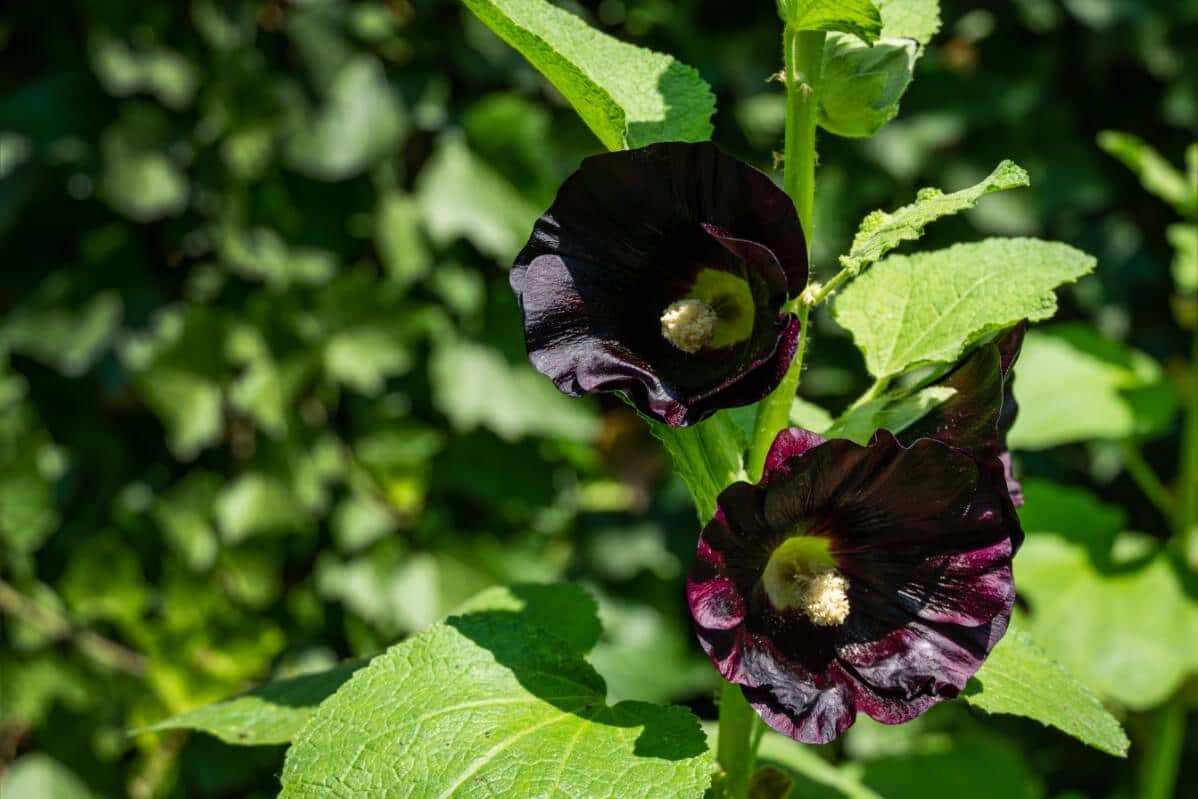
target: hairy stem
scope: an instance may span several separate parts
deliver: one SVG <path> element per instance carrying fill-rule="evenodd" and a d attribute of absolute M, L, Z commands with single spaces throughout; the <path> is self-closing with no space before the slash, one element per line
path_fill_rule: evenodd
<path fill-rule="evenodd" d="M 816 155 L 815 145 L 818 87 L 822 71 L 825 33 L 817 31 L 796 31 L 788 25 L 784 33 L 784 72 L 787 97 L 784 187 L 794 203 L 804 231 L 809 251 L 814 235 L 814 199 Z M 798 387 L 809 336 L 809 304 L 797 297 L 787 308 L 797 312 L 802 328 L 796 356 L 779 387 L 761 402 L 747 465 L 748 476 L 755 481 L 760 478 L 769 449 L 777 433 L 787 425 L 791 406 Z"/>
<path fill-rule="evenodd" d="M 717 761 L 721 771 L 713 786 L 715 797 L 719 799 L 745 799 L 754 765 L 756 744 L 760 738 L 757 728 L 760 723 L 755 712 L 744 697 L 739 686 L 726 681 L 722 687 L 719 702 L 719 732 L 717 748 Z"/>

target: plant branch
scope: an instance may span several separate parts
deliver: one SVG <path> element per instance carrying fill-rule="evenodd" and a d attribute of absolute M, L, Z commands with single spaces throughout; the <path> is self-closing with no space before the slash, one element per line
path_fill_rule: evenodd
<path fill-rule="evenodd" d="M 4 580 L 0 580 L 0 610 L 31 624 L 46 636 L 56 640 L 70 640 L 83 653 L 101 665 L 139 677 L 145 674 L 148 664 L 145 656 L 85 628 L 78 627 L 63 615 L 41 605 L 18 591 Z"/>
<path fill-rule="evenodd" d="M 1181 542 L 1187 563 L 1193 571 L 1198 571 L 1198 388 L 1195 384 L 1198 380 L 1198 327 L 1196 327 L 1193 336 L 1190 364 L 1191 375 L 1181 450 L 1179 469 L 1180 495 L 1175 521 L 1177 539 Z"/>
<path fill-rule="evenodd" d="M 1124 467 L 1145 496 L 1169 519 L 1173 518 L 1175 510 L 1174 502 L 1168 490 L 1141 453 L 1137 444 L 1133 441 L 1123 441 L 1121 445 L 1121 453 Z"/>
<path fill-rule="evenodd" d="M 1181 759 L 1185 730 L 1185 709 L 1183 704 L 1176 698 L 1154 712 L 1150 720 L 1149 732 L 1140 766 L 1138 799 L 1172 799 L 1175 795 L 1175 785 Z"/>

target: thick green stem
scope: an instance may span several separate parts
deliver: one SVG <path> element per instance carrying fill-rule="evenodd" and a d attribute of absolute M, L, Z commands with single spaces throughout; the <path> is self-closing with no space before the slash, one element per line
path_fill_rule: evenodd
<path fill-rule="evenodd" d="M 719 731 L 717 751 L 717 759 L 721 773 L 713 785 L 715 799 L 745 799 L 754 766 L 756 745 L 760 739 L 757 728 L 760 723 L 755 712 L 744 697 L 739 685 L 725 681 L 722 688 L 719 704 Z"/>
<path fill-rule="evenodd" d="M 1145 751 L 1140 766 L 1138 799 L 1173 799 L 1184 741 L 1185 725 L 1185 708 L 1181 700 L 1175 699 L 1154 712 Z"/>
<path fill-rule="evenodd" d="M 1180 496 L 1175 523 L 1178 540 L 1182 541 L 1187 562 L 1192 570 L 1198 571 L 1198 328 L 1196 328 L 1193 337 L 1190 367 L 1191 376 L 1183 436 L 1179 473 L 1180 485 Z"/>
<path fill-rule="evenodd" d="M 788 24 L 784 33 L 784 70 L 787 99 L 784 188 L 794 204 L 805 233 L 809 253 L 814 229 L 814 177 L 816 158 L 817 91 L 822 70 L 825 36 L 824 32 L 796 31 Z M 745 799 L 754 766 L 756 749 L 761 737 L 762 723 L 744 698 L 739 686 L 725 682 L 721 693 L 717 759 L 721 774 L 714 787 L 717 799 Z M 797 351 L 790 367 L 777 389 L 761 402 L 747 466 L 750 478 L 755 481 L 760 478 L 769 449 L 778 432 L 787 426 L 792 403 L 796 394 L 807 346 L 810 305 L 799 296 L 791 300 L 786 309 L 797 314 L 801 328 Z"/>
<path fill-rule="evenodd" d="M 784 188 L 794 203 L 804 231 L 809 251 L 814 234 L 814 199 L 816 155 L 815 145 L 818 89 L 821 74 L 826 33 L 816 31 L 796 31 L 788 25 L 784 33 L 784 73 L 787 96 L 787 110 L 784 155 Z M 770 446 L 778 432 L 787 426 L 791 406 L 797 390 L 809 336 L 809 304 L 801 298 L 795 298 L 787 308 L 797 312 L 801 326 L 801 336 L 795 358 L 779 387 L 761 402 L 749 454 L 747 469 L 750 479 L 759 481 Z"/>

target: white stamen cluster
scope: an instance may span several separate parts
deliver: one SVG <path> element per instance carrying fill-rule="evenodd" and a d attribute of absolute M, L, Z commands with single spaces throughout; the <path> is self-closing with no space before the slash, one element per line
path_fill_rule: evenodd
<path fill-rule="evenodd" d="M 849 615 L 850 607 L 847 592 L 848 580 L 835 569 L 812 575 L 795 575 L 795 581 L 799 602 L 798 606 L 814 624 L 821 626 L 836 626 L 842 624 Z"/>
<path fill-rule="evenodd" d="M 693 299 L 683 299 L 670 304 L 662 314 L 660 319 L 662 336 L 672 345 L 678 349 L 689 354 L 697 352 L 711 340 L 713 332 L 718 316 L 711 306 L 701 300 Z"/>

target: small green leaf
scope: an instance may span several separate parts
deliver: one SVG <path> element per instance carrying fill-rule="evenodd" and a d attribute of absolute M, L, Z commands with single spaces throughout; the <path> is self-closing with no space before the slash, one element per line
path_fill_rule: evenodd
<path fill-rule="evenodd" d="M 1168 226 L 1166 233 L 1169 243 L 1174 247 L 1175 253 L 1172 268 L 1173 279 L 1179 292 L 1185 294 L 1192 294 L 1198 291 L 1198 224 L 1187 224 L 1179 223 Z"/>
<path fill-rule="evenodd" d="M 419 205 L 409 196 L 399 192 L 390 192 L 381 198 L 374 231 L 376 245 L 389 278 L 404 285 L 415 283 L 426 277 L 432 268 L 432 259 L 420 229 Z"/>
<path fill-rule="evenodd" d="M 162 152 L 134 147 L 118 137 L 106 135 L 102 144 L 104 163 L 98 186 L 98 193 L 112 208 L 135 222 L 145 223 L 180 214 L 188 205 L 189 189 L 186 175 L 172 159 Z"/>
<path fill-rule="evenodd" d="M 136 734 L 182 729 L 199 730 L 210 734 L 227 743 L 246 746 L 283 744 L 289 742 L 313 714 L 320 702 L 331 695 L 357 671 L 365 666 L 367 661 L 357 660 L 341 664 L 329 670 L 268 682 L 242 695 L 188 711 L 150 726 L 131 731 Z"/>
<path fill-rule="evenodd" d="M 1147 355 L 1105 338 L 1095 329 L 1079 322 L 1029 332 L 1016 368 L 1015 396 L 1021 407 L 1008 441 L 1016 449 L 1042 449 L 1078 441 L 1152 436 L 1166 431 L 1177 409 L 1177 397 L 1159 365 Z"/>
<path fill-rule="evenodd" d="M 851 409 L 839 418 L 824 434 L 827 438 L 845 438 L 864 445 L 878 429 L 886 429 L 894 433 L 899 433 L 945 402 L 955 394 L 955 390 L 947 386 L 931 385 L 911 393 L 900 393 L 883 396 Z"/>
<path fill-rule="evenodd" d="M 797 787 L 801 790 L 793 796 L 842 797 L 846 799 L 883 799 L 880 795 L 862 783 L 858 771 L 835 765 L 822 756 L 812 747 L 803 745 L 768 729 L 762 737 L 758 751 L 758 762 L 783 768 L 797 778 Z M 712 733 L 719 733 L 713 726 Z"/>
<path fill-rule="evenodd" d="M 1182 216 L 1198 216 L 1198 181 L 1193 177 L 1187 178 L 1166 159 L 1140 138 L 1132 134 L 1108 130 L 1099 133 L 1097 142 L 1102 149 L 1119 160 L 1137 176 L 1146 190 L 1173 206 Z"/>
<path fill-rule="evenodd" d="M 877 377 L 894 376 L 916 366 L 932 363 L 951 363 L 979 339 L 1024 319 L 1035 321 L 1052 316 L 1056 310 L 1055 288 L 1093 271 L 1096 259 L 1065 244 L 1023 238 L 991 239 L 932 252 L 886 258 L 848 285 L 833 304 L 833 318 L 851 332 L 871 374 Z"/>
<path fill-rule="evenodd" d="M 989 713 L 1003 713 L 1024 716 L 1061 730 L 1088 745 L 1113 755 L 1125 757 L 1130 743 L 1119 723 L 1086 686 L 1043 652 L 1025 631 L 1013 621 L 1004 638 L 993 650 L 982 668 L 967 686 L 962 695 L 967 702 Z"/>
<path fill-rule="evenodd" d="M 260 227 L 244 230 L 227 225 L 222 231 L 218 245 L 221 258 L 229 270 L 248 279 L 261 281 L 275 289 L 282 290 L 292 285 L 326 283 L 337 270 L 337 260 L 334 254 L 326 250 L 307 247 L 290 247 L 276 231 Z"/>
<path fill-rule="evenodd" d="M 429 373 L 435 405 L 459 431 L 469 431 L 483 426 L 506 440 L 513 441 L 527 435 L 555 436 L 576 441 L 590 441 L 598 431 L 599 421 L 593 404 L 564 396 L 551 383 L 526 363 L 511 364 L 496 349 L 463 340 L 443 344 L 434 349 L 429 363 Z"/>
<path fill-rule="evenodd" d="M 509 182 L 471 152 L 459 136 L 442 137 L 439 148 L 421 171 L 417 184 L 417 200 L 428 235 L 434 244 L 444 248 L 460 237 L 466 239 L 485 255 L 509 262 L 527 239 L 538 212 Z"/>
<path fill-rule="evenodd" d="M 925 188 L 918 193 L 916 201 L 889 213 L 879 210 L 874 211 L 863 220 L 848 254 L 840 257 L 841 266 L 847 269 L 860 270 L 877 260 L 904 241 L 917 239 L 922 236 L 926 225 L 942 217 L 955 214 L 972 207 L 986 194 L 1030 185 L 1026 171 L 1008 159 L 999 164 L 991 174 L 978 184 L 947 195 L 935 188 Z"/>
<path fill-rule="evenodd" d="M 503 608 L 454 616 L 380 655 L 323 703 L 296 737 L 284 765 L 281 799 L 372 797 L 592 796 L 600 794 L 649 799 L 663 796 L 663 785 L 671 798 L 702 797 L 710 782 L 711 759 L 699 723 L 686 709 L 631 702 L 607 706 L 603 680 L 572 647 L 543 628 L 523 609 Z M 561 586 L 549 588 L 537 601 L 555 602 L 578 590 Z"/>
<path fill-rule="evenodd" d="M 833 33 L 829 35 L 825 44 L 825 57 L 818 98 L 820 126 L 836 136 L 861 138 L 872 136 L 898 113 L 900 100 L 911 80 L 919 46 L 909 39 L 882 39 L 870 46 L 851 36 Z"/>
<path fill-rule="evenodd" d="M 907 38 L 916 40 L 921 45 L 926 45 L 941 27 L 939 0 L 877 0 L 882 20 L 881 36 L 888 38 Z"/>
<path fill-rule="evenodd" d="M 298 117 L 286 145 L 285 154 L 288 165 L 305 176 L 328 181 L 341 180 L 359 174 L 380 158 L 393 151 L 404 137 L 408 123 L 404 109 L 388 82 L 381 63 L 369 55 L 357 55 L 347 61 L 331 79 L 323 108 L 315 112 Z"/>
<path fill-rule="evenodd" d="M 675 470 L 690 489 L 701 524 L 705 524 L 714 516 L 717 497 L 727 486 L 739 479 L 746 479 L 743 466 L 744 436 L 727 412 L 722 412 L 690 427 L 674 428 L 655 421 L 649 421 L 652 434 L 663 443 L 673 462 Z"/>
<path fill-rule="evenodd" d="M 694 69 L 666 55 L 625 43 L 593 29 L 581 19 L 543 0 L 465 0 L 465 5 L 494 32 L 517 50 L 559 90 L 609 151 L 669 140 L 704 141 L 710 138 L 714 100 L 709 87 Z"/>
<path fill-rule="evenodd" d="M 779 0 L 779 8 L 783 21 L 793 30 L 808 30 L 839 31 L 853 34 L 868 43 L 877 39 L 882 29 L 882 19 L 877 6 L 872 0 Z"/>
<path fill-rule="evenodd" d="M 85 782 L 63 764 L 40 752 L 33 752 L 16 759 L 0 776 L 0 796 L 13 799 L 91 799 L 95 796 Z"/>
<path fill-rule="evenodd" d="M 92 67 L 104 88 L 112 95 L 123 97 L 142 91 L 152 94 L 168 107 L 177 111 L 189 106 L 198 82 L 198 73 L 194 66 L 177 52 L 165 48 L 151 47 L 132 49 L 124 42 L 103 33 L 93 36 L 89 44 Z"/>

